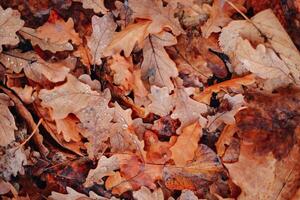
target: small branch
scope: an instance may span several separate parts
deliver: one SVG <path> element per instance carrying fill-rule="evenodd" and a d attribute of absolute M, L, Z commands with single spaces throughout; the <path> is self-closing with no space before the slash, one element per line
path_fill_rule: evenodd
<path fill-rule="evenodd" d="M 44 145 L 43 142 L 43 137 L 40 133 L 36 123 L 35 122 L 31 114 L 26 108 L 23 104 L 21 100 L 15 95 L 14 96 L 13 92 L 3 86 L 0 86 L 0 89 L 8 95 L 12 100 L 14 102 L 18 112 L 24 119 L 26 122 L 30 131 L 36 133 L 32 136 L 34 141 L 34 142 L 37 146 L 41 154 L 46 157 L 48 155 L 49 151 Z M 37 128 L 36 132 L 35 130 Z"/>

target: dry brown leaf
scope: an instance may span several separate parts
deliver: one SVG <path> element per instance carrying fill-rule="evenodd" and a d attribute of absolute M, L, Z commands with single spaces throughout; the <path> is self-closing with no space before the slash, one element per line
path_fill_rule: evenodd
<path fill-rule="evenodd" d="M 91 158 L 97 155 L 99 150 L 104 149 L 103 143 L 109 138 L 109 131 L 113 117 L 114 109 L 108 107 L 108 103 L 111 98 L 109 90 L 105 90 L 102 94 L 91 90 L 90 86 L 83 83 L 73 76 L 72 75 L 68 75 L 66 83 L 51 90 L 42 89 L 40 92 L 39 97 L 42 101 L 42 106 L 53 109 L 53 119 L 63 119 L 71 113 L 75 114 L 81 123 L 77 124 L 79 129 L 80 127 L 81 133 L 84 137 L 88 138 L 89 142 L 86 145 L 90 158 Z"/>
<path fill-rule="evenodd" d="M 181 133 L 183 127 L 185 127 L 197 121 L 200 123 L 201 127 L 205 127 L 206 122 L 205 118 L 200 115 L 206 112 L 207 112 L 207 106 L 192 99 L 189 95 L 185 89 L 176 89 L 174 94 L 175 104 L 175 108 L 171 116 L 171 118 L 180 120 L 181 124 L 180 128 L 177 129 L 177 133 Z"/>
<path fill-rule="evenodd" d="M 15 138 L 14 131 L 18 129 L 17 128 L 15 124 L 15 120 L 14 117 L 10 111 L 8 107 L 8 106 L 12 106 L 14 105 L 8 96 L 2 93 L 0 95 L 0 111 L 1 109 L 0 118 L 0 146 L 6 146 L 15 140 Z"/>
<path fill-rule="evenodd" d="M 11 178 L 11 176 L 17 176 L 18 174 L 19 173 L 23 175 L 24 175 L 25 171 L 23 167 L 23 166 L 27 164 L 27 160 L 25 152 L 22 147 L 20 148 L 19 148 L 17 143 L 14 144 L 6 149 L 5 150 L 0 157 L 0 176 L 4 178 L 4 180 L 5 180 L 9 181 Z"/>
<path fill-rule="evenodd" d="M 182 191 L 180 197 L 176 200 L 198 200 L 198 198 L 194 193 L 193 191 L 189 190 L 184 190 Z"/>
<path fill-rule="evenodd" d="M 39 36 L 36 29 L 29 28 L 27 27 L 23 27 L 19 32 L 25 39 L 29 39 L 31 42 L 33 46 L 37 45 L 43 50 L 48 50 L 54 53 L 58 51 L 69 51 L 73 50 L 73 47 L 71 43 L 67 42 L 62 43 L 60 42 L 48 40 L 47 38 L 39 37 Z"/>
<path fill-rule="evenodd" d="M 80 44 L 77 48 L 77 50 L 73 52 L 73 55 L 76 57 L 80 58 L 80 60 L 85 66 L 89 67 L 91 64 L 91 59 L 92 61 L 91 55 L 90 55 L 88 50 L 85 46 L 81 45 Z"/>
<path fill-rule="evenodd" d="M 0 34 L 1 32 L 0 39 L 0 52 L 2 52 L 2 45 L 8 45 L 6 44 L 14 45 L 18 44 L 19 40 L 18 35 L 17 37 L 16 32 L 22 28 L 24 24 L 24 21 L 20 19 L 20 13 L 17 11 L 10 8 L 7 8 L 5 11 L 0 5 Z"/>
<path fill-rule="evenodd" d="M 163 4 L 162 1 L 152 0 L 129 0 L 129 6 L 133 11 L 133 18 L 147 19 L 152 21 L 150 25 L 149 26 L 148 30 L 151 34 L 155 34 L 159 33 L 165 29 L 170 29 L 173 33 L 173 34 L 177 36 L 184 32 L 184 31 L 181 27 L 178 21 L 174 16 L 174 9 L 169 5 L 168 4 L 165 8 L 162 4 Z"/>
<path fill-rule="evenodd" d="M 161 188 L 156 189 L 152 192 L 146 187 L 142 186 L 138 191 L 134 191 L 133 193 L 133 197 L 137 200 L 164 200 L 164 196 L 162 191 Z"/>
<path fill-rule="evenodd" d="M 132 190 L 132 187 L 129 182 L 127 182 L 125 178 L 121 177 L 120 172 L 115 172 L 115 174 L 111 176 L 108 177 L 105 183 L 105 185 L 106 189 L 111 190 L 112 190 L 112 193 L 115 194 L 121 195 L 123 193 L 127 191 Z"/>
<path fill-rule="evenodd" d="M 182 190 L 186 189 L 191 190 L 196 190 L 202 188 L 207 187 L 219 178 L 219 173 L 224 170 L 222 165 L 216 154 L 208 147 L 202 144 L 201 144 L 195 153 L 193 160 L 182 167 L 172 166 L 165 166 L 163 172 L 163 178 L 167 187 L 168 188 L 174 190 Z"/>
<path fill-rule="evenodd" d="M 95 15 L 92 18 L 92 24 L 93 32 L 91 36 L 87 38 L 87 46 L 89 47 L 91 58 L 91 64 L 95 64 L 100 65 L 102 62 L 101 58 L 103 57 L 103 52 L 105 49 L 110 43 L 113 37 L 113 34 L 117 26 L 114 21 L 112 15 L 108 14 L 101 17 L 101 18 Z"/>
<path fill-rule="evenodd" d="M 270 89 L 276 88 L 292 82 L 293 83 L 299 84 L 300 80 L 300 54 L 287 33 L 271 10 L 266 10 L 259 13 L 252 18 L 251 21 L 243 20 L 231 22 L 222 32 L 220 38 L 220 44 L 225 53 L 229 54 L 237 66 L 234 70 L 238 73 L 242 73 L 246 71 L 250 71 L 263 79 L 267 79 L 265 88 Z M 257 45 L 255 48 L 252 44 Z"/>
<path fill-rule="evenodd" d="M 179 135 L 176 142 L 170 149 L 172 153 L 172 157 L 171 157 L 174 161 L 176 166 L 178 167 L 182 167 L 186 165 L 186 164 L 194 159 L 195 153 L 198 147 L 198 142 L 202 135 L 202 131 L 201 127 L 198 122 L 196 122 L 182 129 L 182 132 L 180 136 Z"/>
<path fill-rule="evenodd" d="M 234 96 L 231 97 L 230 95 L 226 94 L 225 94 L 223 98 L 225 100 L 227 100 L 231 108 L 231 110 L 220 113 L 218 113 L 212 116 L 207 116 L 208 123 L 207 124 L 208 131 L 211 132 L 215 131 L 218 127 L 224 123 L 225 124 L 230 125 L 235 124 L 235 117 L 234 119 L 235 114 L 239 112 L 240 110 L 244 109 L 243 105 L 245 104 L 244 100 L 244 96 L 242 94 L 238 94 Z"/>
<path fill-rule="evenodd" d="M 129 92 L 132 90 L 133 86 L 134 78 L 132 73 L 133 69 L 133 64 L 131 60 L 131 58 L 127 59 L 122 56 L 118 55 L 114 55 L 111 60 L 108 61 L 108 64 L 111 69 L 113 72 L 113 83 L 119 86 L 121 89 L 127 91 L 125 92 Z"/>
<path fill-rule="evenodd" d="M 69 50 L 73 50 L 72 44 L 68 42 L 71 40 L 73 44 L 79 45 L 82 41 L 78 34 L 75 32 L 74 27 L 74 23 L 73 21 L 70 17 L 66 23 L 63 19 L 59 19 L 54 22 L 55 23 L 47 22 L 43 25 L 37 28 L 36 30 L 24 27 L 20 32 L 26 39 L 30 39 L 33 45 L 39 45 L 41 49 L 46 50 L 48 50 L 54 53 L 57 51 Z"/>
<path fill-rule="evenodd" d="M 129 57 L 133 49 L 136 44 L 141 45 L 148 34 L 147 29 L 150 23 L 150 21 L 141 21 L 136 23 L 128 25 L 127 27 L 120 32 L 115 33 L 111 42 L 108 46 L 104 52 L 104 56 L 109 56 L 120 53 L 123 49 L 125 57 Z"/>
<path fill-rule="evenodd" d="M 71 140 L 75 142 L 79 142 L 81 140 L 81 136 L 79 130 L 77 126 L 78 120 L 70 115 L 63 119 L 56 119 L 55 121 L 58 133 L 63 135 L 63 137 L 66 142 L 70 142 Z"/>
<path fill-rule="evenodd" d="M 33 87 L 31 86 L 25 85 L 25 87 L 24 88 L 20 87 L 11 87 L 12 91 L 13 89 L 14 91 L 25 104 L 30 104 L 35 100 L 36 96 L 36 94 Z"/>
<path fill-rule="evenodd" d="M 150 103 L 148 106 L 149 111 L 153 113 L 161 116 L 165 116 L 169 114 L 173 107 L 173 100 L 171 96 L 170 94 L 169 96 L 169 89 L 166 87 L 160 88 L 156 86 L 151 86 L 151 92 L 148 96 L 151 101 L 151 105 Z"/>
<path fill-rule="evenodd" d="M 12 51 L 5 54 L 0 54 L 0 60 L 5 66 L 5 67 L 10 69 L 16 73 L 20 73 L 23 69 L 26 76 L 32 80 L 36 82 L 43 82 L 46 78 L 52 82 L 58 82 L 63 81 L 66 77 L 70 70 L 66 64 L 73 65 L 68 58 L 65 61 L 53 63 L 47 62 L 45 61 L 36 54 L 32 52 L 21 53 L 18 51 Z"/>
<path fill-rule="evenodd" d="M 221 29 L 231 21 L 231 16 L 234 12 L 235 10 L 224 0 L 214 0 L 213 5 L 211 6 L 207 6 L 207 10 L 209 10 L 209 14 L 210 16 L 206 23 L 201 27 L 203 38 L 207 38 L 213 33 L 217 33 L 221 31 Z M 245 0 L 231 0 L 230 2 L 234 4 L 239 10 L 246 10 L 243 6 Z"/>
<path fill-rule="evenodd" d="M 93 9 L 95 13 L 99 13 L 101 12 L 102 14 L 106 14 L 108 10 L 106 8 L 104 4 L 104 0 L 72 0 L 75 2 L 81 2 L 83 4 L 83 8 L 88 9 Z"/>
<path fill-rule="evenodd" d="M 222 90 L 228 91 L 228 88 L 235 90 L 239 90 L 244 84 L 244 86 L 253 85 L 251 84 L 255 83 L 255 77 L 252 75 L 246 75 L 246 76 L 238 78 L 234 78 L 230 80 L 222 82 L 206 88 L 202 92 L 194 94 L 193 99 L 206 104 L 209 104 L 211 99 L 212 93 L 217 93 Z"/>
<path fill-rule="evenodd" d="M 90 170 L 88 175 L 84 184 L 85 187 L 90 187 L 95 183 L 100 184 L 104 184 L 104 181 L 101 179 L 104 177 L 109 176 L 113 176 L 115 172 L 113 171 L 119 169 L 119 162 L 118 157 L 114 156 L 108 158 L 104 156 L 100 156 L 102 157 L 98 160 L 97 168 L 93 169 Z"/>
<path fill-rule="evenodd" d="M 57 193 L 59 192 L 52 192 L 50 196 L 48 198 L 51 200 L 118 200 L 118 199 L 114 197 L 110 198 L 103 197 L 98 195 L 91 191 L 89 192 L 89 196 L 86 195 L 78 192 L 73 189 L 69 187 L 66 187 L 67 194 Z"/>
<path fill-rule="evenodd" d="M 142 80 L 141 71 L 141 69 L 137 69 L 133 71 L 134 81 L 133 87 L 133 91 L 135 96 L 134 103 L 140 106 L 143 105 L 148 105 L 150 103 L 147 96 L 148 96 L 148 92 L 149 93 L 144 84 Z"/>
<path fill-rule="evenodd" d="M 149 79 L 150 85 L 155 85 L 161 87 L 168 87 L 169 91 L 173 90 L 174 86 L 170 78 L 178 76 L 178 73 L 175 62 L 169 57 L 163 46 L 171 46 L 177 43 L 176 38 L 171 34 L 167 32 L 162 32 L 156 35 L 149 35 L 145 43 L 143 50 L 144 59 L 141 67 L 142 71 L 142 79 Z"/>

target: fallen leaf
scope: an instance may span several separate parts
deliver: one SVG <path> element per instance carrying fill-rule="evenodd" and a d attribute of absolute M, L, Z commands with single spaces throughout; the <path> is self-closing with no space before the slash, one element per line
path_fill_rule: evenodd
<path fill-rule="evenodd" d="M 174 161 L 176 166 L 178 167 L 182 167 L 186 165 L 186 164 L 194 159 L 196 150 L 198 149 L 198 143 L 202 135 L 202 131 L 201 127 L 198 122 L 196 122 L 184 128 L 183 128 L 180 136 L 178 136 L 176 143 L 169 149 L 172 153 L 172 157 L 171 157 Z"/>
<path fill-rule="evenodd" d="M 36 96 L 36 94 L 33 87 L 31 86 L 25 85 L 25 87 L 24 88 L 20 87 L 11 87 L 12 91 L 13 89 L 14 91 L 25 104 L 30 104 L 35 100 Z"/>
<path fill-rule="evenodd" d="M 208 147 L 202 144 L 201 144 L 195 153 L 193 160 L 185 165 L 181 167 L 173 166 L 165 166 L 163 170 L 163 179 L 167 187 L 168 188 L 174 190 L 182 190 L 186 189 L 191 190 L 197 190 L 200 188 L 207 187 L 215 181 L 216 181 L 220 175 L 219 173 L 224 170 L 222 165 L 216 154 Z"/>
<path fill-rule="evenodd" d="M 164 196 L 162 191 L 161 188 L 157 189 L 156 189 L 152 192 L 147 188 L 143 186 L 137 191 L 134 191 L 133 193 L 133 197 L 137 200 L 164 200 Z"/>
<path fill-rule="evenodd" d="M 104 52 L 104 56 L 109 56 L 120 53 L 123 49 L 125 57 L 129 57 L 133 49 L 136 44 L 141 45 L 148 34 L 147 29 L 150 23 L 150 21 L 141 21 L 136 23 L 128 25 L 127 27 L 120 32 L 118 32 L 114 34 L 111 42 L 107 47 Z"/>
<path fill-rule="evenodd" d="M 168 5 L 165 7 L 163 6 L 161 1 L 153 0 L 129 0 L 129 6 L 133 11 L 133 17 L 135 18 L 146 19 L 151 20 L 151 23 L 148 28 L 149 33 L 154 34 L 155 34 L 159 33 L 165 29 L 170 29 L 173 33 L 173 34 L 177 36 L 183 33 L 184 33 L 184 31 L 181 27 L 177 19 L 175 19 L 174 14 L 174 10 Z"/>
<path fill-rule="evenodd" d="M 0 52 L 2 52 L 2 45 L 6 45 L 10 44 L 11 45 L 15 45 L 19 43 L 19 39 L 16 33 L 18 31 L 23 27 L 24 23 L 24 21 L 20 19 L 20 13 L 17 11 L 10 8 L 7 8 L 5 11 L 0 5 L 0 33 L 1 31 L 0 40 Z"/>
<path fill-rule="evenodd" d="M 169 89 L 166 87 L 160 88 L 156 86 L 151 86 L 151 92 L 148 96 L 151 101 L 151 105 L 150 103 L 148 106 L 149 111 L 153 113 L 161 116 L 165 116 L 169 114 L 173 107 L 173 100 L 171 96 L 170 94 L 169 96 Z"/>
<path fill-rule="evenodd" d="M 81 2 L 83 4 L 83 8 L 88 9 L 94 9 L 92 10 L 96 13 L 100 13 L 101 12 L 102 14 L 106 14 L 108 10 L 107 9 L 104 4 L 104 0 L 72 0 L 75 2 Z"/>
<path fill-rule="evenodd" d="M 13 106 L 13 104 L 8 96 L 2 93 L 0 95 L 0 107 L 1 111 L 0 118 L 0 125 L 1 129 L 0 134 L 0 146 L 6 146 L 15 140 L 15 138 L 14 131 L 18 129 L 17 128 L 15 124 L 15 120 L 13 115 L 10 111 L 8 107 L 9 106 Z"/>
<path fill-rule="evenodd" d="M 217 33 L 221 31 L 221 29 L 231 21 L 231 15 L 236 11 L 224 0 L 214 0 L 212 6 L 207 6 L 208 11 L 209 9 L 209 18 L 205 24 L 201 27 L 202 34 L 204 38 L 208 38 L 212 33 Z M 231 0 L 230 2 L 236 6 L 239 10 L 244 10 L 246 9 L 242 6 L 245 2 L 245 0 Z"/>
<path fill-rule="evenodd" d="M 161 87 L 168 87 L 169 91 L 174 89 L 173 84 L 169 78 L 178 76 L 178 72 L 175 64 L 173 60 L 172 61 L 163 46 L 170 46 L 176 44 L 177 42 L 176 38 L 171 34 L 166 32 L 162 32 L 157 35 L 149 35 L 146 41 L 143 49 L 144 59 L 141 67 L 142 71 L 142 79 L 149 79 L 150 85 L 155 85 Z"/>
<path fill-rule="evenodd" d="M 101 58 L 103 57 L 103 52 L 105 49 L 110 43 L 113 37 L 113 34 L 117 26 L 114 21 L 112 15 L 107 14 L 102 17 L 101 18 L 95 15 L 92 18 L 92 22 L 93 32 L 91 36 L 87 38 L 87 46 L 89 47 L 91 58 L 91 64 L 95 64 L 100 65 L 102 62 Z"/>
<path fill-rule="evenodd" d="M 77 126 L 78 120 L 73 117 L 70 115 L 63 119 L 56 119 L 55 121 L 58 133 L 63 135 L 63 137 L 66 142 L 70 142 L 71 140 L 75 142 L 79 142 L 82 138 L 80 134 L 80 131 Z"/>
<path fill-rule="evenodd" d="M 194 193 L 193 191 L 189 190 L 183 190 L 180 196 L 177 200 L 198 200 L 198 198 Z"/>
<path fill-rule="evenodd" d="M 104 181 L 102 179 L 103 177 L 110 176 L 114 175 L 115 172 L 113 171 L 119 169 L 119 162 L 118 157 L 113 156 L 108 158 L 104 156 L 100 156 L 102 157 L 98 160 L 97 168 L 93 169 L 90 170 L 88 175 L 84 184 L 85 187 L 91 187 L 94 183 L 103 184 L 104 184 Z"/>
<path fill-rule="evenodd" d="M 207 112 L 207 106 L 192 99 L 187 92 L 183 89 L 176 89 L 174 95 L 175 95 L 174 100 L 175 98 L 175 108 L 172 114 L 171 113 L 171 118 L 175 119 L 179 119 L 180 123 L 181 121 L 181 126 L 177 129 L 177 133 L 181 133 L 182 132 L 182 128 L 187 126 L 197 121 L 199 121 L 200 125 L 203 127 L 205 127 L 206 122 L 205 118 L 201 116 L 201 114 Z"/>
<path fill-rule="evenodd" d="M 36 54 L 32 52 L 21 53 L 18 51 L 13 51 L 8 53 L 0 55 L 0 61 L 4 64 L 6 68 L 12 69 L 15 73 L 20 73 L 23 69 L 26 76 L 32 80 L 38 82 L 42 82 L 46 79 L 52 82 L 58 82 L 63 81 L 66 77 L 70 70 L 65 64 L 64 62 L 51 63 L 45 61 Z M 67 61 L 69 61 L 68 59 L 67 57 Z"/>

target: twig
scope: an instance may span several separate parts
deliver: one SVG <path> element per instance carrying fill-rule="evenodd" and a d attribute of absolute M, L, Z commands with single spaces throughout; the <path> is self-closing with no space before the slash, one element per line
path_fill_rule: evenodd
<path fill-rule="evenodd" d="M 26 122 L 30 131 L 33 132 L 37 126 L 31 114 L 26 108 L 23 104 L 21 100 L 15 95 L 14 96 L 13 92 L 3 86 L 0 85 L 0 89 L 8 95 L 12 100 L 14 102 L 18 112 L 24 119 Z M 47 156 L 49 152 L 49 150 L 44 146 L 43 141 L 43 137 L 40 133 L 38 127 L 33 136 L 32 135 L 35 144 L 36 144 L 40 152 L 43 156 Z"/>

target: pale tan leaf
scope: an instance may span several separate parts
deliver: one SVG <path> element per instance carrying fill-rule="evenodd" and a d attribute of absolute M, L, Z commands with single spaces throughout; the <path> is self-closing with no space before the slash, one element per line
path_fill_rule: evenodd
<path fill-rule="evenodd" d="M 37 45 L 43 50 L 48 50 L 54 53 L 58 51 L 69 51 L 73 50 L 73 47 L 71 43 L 67 42 L 62 43 L 60 42 L 55 41 L 47 40 L 47 38 L 39 37 L 38 32 L 37 34 L 37 29 L 27 28 L 29 27 L 23 27 L 19 32 L 25 39 L 29 39 L 31 42 L 33 46 Z"/>
<path fill-rule="evenodd" d="M 17 128 L 15 124 L 15 120 L 13 116 L 8 107 L 8 106 L 12 106 L 13 104 L 8 96 L 2 93 L 0 95 L 0 111 L 1 109 L 0 118 L 0 146 L 6 146 L 15 140 L 15 138 L 14 131 L 18 129 Z"/>
<path fill-rule="evenodd" d="M 123 58 L 125 57 L 118 55 L 114 55 L 111 60 L 108 61 L 108 64 L 111 69 L 113 72 L 113 80 L 114 84 L 118 85 L 121 89 L 126 91 L 130 92 L 133 86 L 134 82 L 134 78 L 132 73 L 133 69 L 133 64 L 130 57 L 130 59 Z"/>
<path fill-rule="evenodd" d="M 90 98 L 97 98 L 98 93 L 91 90 L 90 86 L 80 82 L 72 75 L 68 75 L 66 83 L 51 90 L 42 89 L 39 94 L 39 98 L 42 99 L 42 106 L 52 108 L 53 112 L 53 119 L 63 119 L 67 117 L 71 113 L 76 113 L 80 111 L 90 105 Z"/>
<path fill-rule="evenodd" d="M 104 0 L 72 0 L 75 2 L 81 2 L 83 4 L 83 8 L 88 9 L 93 9 L 95 13 L 99 13 L 101 12 L 102 14 L 106 14 L 108 10 L 107 9 L 104 4 Z"/>
<path fill-rule="evenodd" d="M 78 129 L 77 124 L 78 120 L 74 119 L 74 117 L 68 116 L 66 118 L 62 119 L 56 119 L 55 122 L 56 123 L 57 131 L 59 134 L 62 133 L 63 137 L 66 142 L 70 142 L 71 140 L 75 142 L 79 142 L 81 139 L 80 133 Z"/>
<path fill-rule="evenodd" d="M 122 126 L 123 129 L 129 128 L 129 126 L 131 126 L 133 122 L 131 115 L 132 115 L 132 110 L 130 108 L 126 110 L 123 110 L 120 105 L 116 102 L 115 105 L 114 119 L 113 117 L 114 122 L 115 122 Z"/>
<path fill-rule="evenodd" d="M 300 57 L 299 52 L 278 20 L 271 10 L 266 10 L 259 13 L 252 18 L 251 21 L 243 20 L 231 22 L 227 27 L 223 29 L 220 38 L 220 45 L 225 53 L 229 54 L 235 66 L 234 71 L 240 74 L 249 71 L 266 80 L 264 87 L 269 90 L 292 83 L 300 84 Z"/>
<path fill-rule="evenodd" d="M 134 24 L 129 25 L 124 29 L 120 32 L 115 33 L 111 42 L 108 46 L 104 52 L 104 56 L 109 56 L 120 53 L 123 49 L 125 57 L 129 57 L 133 49 L 136 44 L 141 45 L 143 41 L 147 36 L 148 34 L 147 29 L 150 23 L 150 21 L 141 21 Z"/>
<path fill-rule="evenodd" d="M 52 82 L 58 82 L 63 81 L 66 77 L 70 70 L 68 66 L 65 65 L 65 61 L 53 63 L 47 62 L 45 61 L 36 54 L 32 52 L 21 53 L 18 51 L 12 51 L 5 54 L 0 54 L 0 60 L 5 66 L 5 67 L 10 69 L 19 74 L 23 69 L 26 76 L 32 80 L 38 82 L 42 82 L 46 78 Z M 70 59 L 66 58 L 67 62 Z"/>
<path fill-rule="evenodd" d="M 220 113 L 218 113 L 212 116 L 208 116 L 207 119 L 208 120 L 207 125 L 208 130 L 211 132 L 215 131 L 218 127 L 224 123 L 224 124 L 231 125 L 235 124 L 235 119 L 234 117 L 236 113 L 237 113 L 244 108 L 246 108 L 242 106 L 245 104 L 244 97 L 242 94 L 238 94 L 232 97 L 230 95 L 226 94 L 225 94 L 223 98 L 225 100 L 227 100 L 231 108 L 231 110 Z"/>
<path fill-rule="evenodd" d="M 5 180 L 9 181 L 11 178 L 11 176 L 17 176 L 18 174 L 19 173 L 23 175 L 24 175 L 25 171 L 23 167 L 23 166 L 27 164 L 27 160 L 25 152 L 23 149 L 24 148 L 17 148 L 17 144 L 14 144 L 13 146 L 6 149 L 4 153 L 4 155 L 1 155 L 0 160 L 0 176 L 4 178 Z"/>
<path fill-rule="evenodd" d="M 109 198 L 99 196 L 93 192 L 90 192 L 88 196 L 84 194 L 80 193 L 69 187 L 66 187 L 67 193 L 68 194 L 64 194 L 56 192 L 52 192 L 50 196 L 48 198 L 51 200 L 117 200 L 117 198 L 113 197 L 109 199 Z"/>
<path fill-rule="evenodd" d="M 193 191 L 189 190 L 183 190 L 180 196 L 177 200 L 198 200 L 198 198 L 194 193 Z"/>
<path fill-rule="evenodd" d="M 171 118 L 180 120 L 181 124 L 180 128 L 177 129 L 177 133 L 181 133 L 183 127 L 187 126 L 197 121 L 200 123 L 201 127 L 205 127 L 206 122 L 205 118 L 200 115 L 206 112 L 207 112 L 207 107 L 205 104 L 201 103 L 198 102 L 189 97 L 189 94 L 183 89 L 179 89 L 175 90 L 175 98 L 174 96 L 175 102 L 175 108 L 171 116 Z"/>
<path fill-rule="evenodd" d="M 161 87 L 168 87 L 169 91 L 173 90 L 174 86 L 170 78 L 178 76 L 178 71 L 174 62 L 169 56 L 165 50 L 163 46 L 171 46 L 177 43 L 176 38 L 172 34 L 165 32 L 161 32 L 160 34 L 154 35 L 149 35 L 145 43 L 145 47 L 143 49 L 144 59 L 141 67 L 142 71 L 142 79 L 149 79 L 150 84 L 155 85 Z"/>
<path fill-rule="evenodd" d="M 173 100 L 171 96 L 169 94 L 169 89 L 166 87 L 160 88 L 156 86 L 151 86 L 151 94 L 148 95 L 150 100 L 151 100 L 151 104 L 148 105 L 148 107 L 149 111 L 153 113 L 161 116 L 165 116 L 169 114 L 173 107 Z"/>
<path fill-rule="evenodd" d="M 119 169 L 119 162 L 118 157 L 114 156 L 108 158 L 104 156 L 100 156 L 102 157 L 98 160 L 97 168 L 93 169 L 90 170 L 88 175 L 84 184 L 85 187 L 89 187 L 93 185 L 95 183 L 100 184 L 104 184 L 103 180 L 102 179 L 103 177 L 110 176 L 114 175 L 115 172 L 113 171 Z"/>
<path fill-rule="evenodd" d="M 91 64 L 95 64 L 100 65 L 102 62 L 101 58 L 103 57 L 103 52 L 105 49 L 110 43 L 113 37 L 113 34 L 117 26 L 114 21 L 112 15 L 108 14 L 101 17 L 101 18 L 95 15 L 92 18 L 92 24 L 93 32 L 91 36 L 87 38 L 87 46 L 89 47 L 90 53 L 92 60 L 91 59 Z"/>
<path fill-rule="evenodd" d="M 152 0 L 129 0 L 129 6 L 133 11 L 133 18 L 147 19 L 152 21 L 150 25 L 149 26 L 148 31 L 153 34 L 155 33 L 159 33 L 165 29 L 167 28 L 168 29 L 172 30 L 173 34 L 177 36 L 184 32 L 184 31 L 181 27 L 178 20 L 174 16 L 174 9 L 169 5 L 168 4 L 165 8 L 162 4 L 162 1 Z"/>
<path fill-rule="evenodd" d="M 0 52 L 2 52 L 2 45 L 8 45 L 6 44 L 15 45 L 19 42 L 19 39 L 17 35 L 16 36 L 16 32 L 22 28 L 24 24 L 24 21 L 20 19 L 20 13 L 17 11 L 10 8 L 7 8 L 5 11 L 0 5 Z"/>
<path fill-rule="evenodd" d="M 182 132 L 180 136 L 179 135 L 176 142 L 170 149 L 172 153 L 172 157 L 171 157 L 174 161 L 176 166 L 181 167 L 185 166 L 188 162 L 193 160 L 196 151 L 198 147 L 198 142 L 202 135 L 202 131 L 201 127 L 198 122 L 196 122 L 182 129 Z"/>
<path fill-rule="evenodd" d="M 36 96 L 36 94 L 33 87 L 31 86 L 25 85 L 25 87 L 24 88 L 20 87 L 11 87 L 12 91 L 13 89 L 14 91 L 20 98 L 25 104 L 30 104 L 35 100 Z"/>
<path fill-rule="evenodd" d="M 164 196 L 162 191 L 161 188 L 156 189 L 152 192 L 146 187 L 142 186 L 138 191 L 134 191 L 133 193 L 133 197 L 137 200 L 164 200 Z"/>

